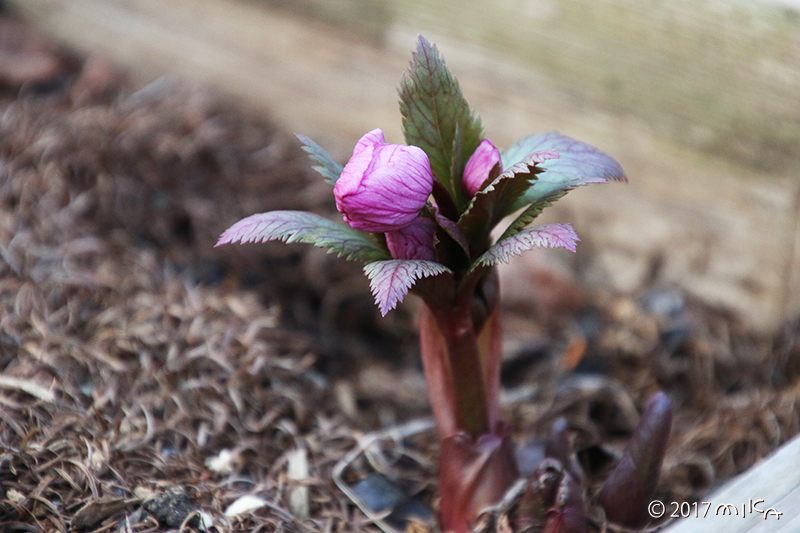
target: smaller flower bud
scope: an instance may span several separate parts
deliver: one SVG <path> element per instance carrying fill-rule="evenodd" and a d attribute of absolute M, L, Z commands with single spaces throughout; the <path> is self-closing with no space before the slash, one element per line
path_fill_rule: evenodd
<path fill-rule="evenodd" d="M 466 164 L 464 170 L 462 180 L 462 190 L 470 197 L 480 190 L 483 184 L 496 164 L 501 163 L 501 157 L 499 151 L 490 140 L 484 139 L 479 145 Z"/>
<path fill-rule="evenodd" d="M 390 232 L 402 229 L 413 221 L 427 202 L 433 188 L 433 176 L 427 155 L 420 147 L 386 143 L 382 131 L 378 128 L 364 135 L 354 148 L 353 155 L 344 168 L 334 188 L 337 209 L 342 213 L 346 222 L 353 228 L 371 232 Z"/>
<path fill-rule="evenodd" d="M 428 217 L 418 216 L 405 228 L 385 234 L 387 245 L 393 258 L 398 259 L 417 259 L 435 261 L 436 257 L 434 246 L 434 237 L 437 227 L 436 223 Z"/>

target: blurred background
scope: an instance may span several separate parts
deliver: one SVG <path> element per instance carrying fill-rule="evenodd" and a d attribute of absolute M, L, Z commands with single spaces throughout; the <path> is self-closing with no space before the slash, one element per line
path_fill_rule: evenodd
<path fill-rule="evenodd" d="M 631 183 L 588 187 L 572 193 L 547 214 L 547 219 L 573 222 L 582 238 L 579 254 L 557 256 L 578 271 L 585 282 L 631 293 L 645 286 L 676 287 L 739 316 L 754 328 L 768 330 L 800 312 L 800 2 L 791 0 L 173 0 L 6 0 L 4 4 L 59 42 L 87 54 L 104 56 L 127 70 L 140 88 L 168 75 L 214 85 L 255 112 L 270 117 L 287 130 L 309 135 L 344 163 L 361 134 L 381 126 L 390 142 L 402 142 L 396 90 L 419 32 L 437 44 L 471 104 L 483 120 L 486 134 L 502 149 L 523 135 L 554 130 L 597 146 L 622 162 Z M 504 273 L 508 283 L 519 283 L 538 257 L 530 253 Z"/>

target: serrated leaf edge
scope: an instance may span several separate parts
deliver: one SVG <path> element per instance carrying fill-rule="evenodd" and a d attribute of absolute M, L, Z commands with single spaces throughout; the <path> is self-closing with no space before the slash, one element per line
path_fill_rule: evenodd
<path fill-rule="evenodd" d="M 338 256 L 349 260 L 374 261 L 390 257 L 389 253 L 378 244 L 366 233 L 334 222 L 320 215 L 303 211 L 279 210 L 251 215 L 237 222 L 222 233 L 215 247 L 225 244 L 234 243 L 255 243 L 271 241 L 281 241 L 287 243 L 298 242 L 312 244 Z M 312 231 L 326 229 L 341 232 L 361 246 L 356 250 L 347 251 L 338 245 L 345 241 L 335 239 L 331 242 L 320 242 L 320 235 L 312 235 Z M 280 224 L 289 224 L 290 220 L 280 220 L 282 216 L 298 216 L 306 218 L 308 227 L 314 228 L 314 221 L 318 222 L 316 228 L 307 230 L 297 229 L 280 230 L 263 228 L 257 225 Z M 241 229 L 250 225 L 256 225 L 251 229 L 246 231 Z M 271 215 L 275 220 L 260 220 Z"/>
<path fill-rule="evenodd" d="M 302 144 L 302 148 L 308 155 L 311 160 L 318 164 L 311 167 L 319 173 L 328 184 L 335 185 L 342 172 L 344 167 L 340 164 L 325 150 L 318 144 L 310 138 L 301 134 L 294 134 Z"/>
<path fill-rule="evenodd" d="M 558 189 L 541 198 L 524 209 L 504 231 L 500 238 L 498 238 L 498 242 L 515 235 L 521 231 L 538 217 L 545 208 L 550 206 L 573 189 L 568 188 L 566 189 Z"/>
<path fill-rule="evenodd" d="M 505 170 L 488 185 L 476 192 L 470 200 L 466 208 L 462 214 L 460 220 L 469 215 L 475 204 L 479 201 L 479 197 L 487 195 L 495 191 L 498 185 L 504 180 L 511 179 L 518 175 L 527 174 L 532 174 L 529 178 L 531 185 L 536 181 L 538 175 L 534 171 L 537 162 L 528 163 L 520 162 Z"/>
<path fill-rule="evenodd" d="M 449 268 L 437 262 L 424 260 L 414 260 L 392 259 L 388 260 L 371 262 L 363 267 L 364 273 L 370 281 L 370 289 L 382 316 L 395 309 L 417 280 L 424 278 L 452 272 Z M 384 281 L 381 275 L 394 277 L 398 275 L 398 270 L 404 266 L 411 267 L 410 271 L 406 271 L 404 276 L 396 278 L 389 282 L 390 291 L 383 290 L 380 286 Z M 386 270 L 388 266 L 392 270 Z M 399 282 L 399 286 L 394 285 Z"/>
<path fill-rule="evenodd" d="M 580 240 L 572 226 L 567 223 L 554 223 L 526 228 L 512 236 L 498 241 L 479 257 L 473 264 L 470 271 L 474 270 L 480 266 L 492 266 L 498 263 L 508 263 L 511 257 L 518 256 L 535 248 L 563 248 L 575 252 L 576 244 Z M 570 239 L 566 240 L 547 231 L 556 228 L 567 228 Z M 500 251 L 504 246 L 508 246 L 508 239 L 515 239 L 519 241 L 519 245 L 507 251 Z M 538 237 L 542 237 L 542 241 L 538 243 L 533 241 Z"/>
<path fill-rule="evenodd" d="M 452 153 L 454 146 L 447 146 L 439 117 L 442 111 L 436 101 L 436 97 L 446 97 L 438 91 L 442 85 L 447 85 L 446 103 L 451 103 L 457 100 L 464 103 L 464 107 L 457 107 L 453 118 L 457 127 L 462 122 L 476 138 L 473 146 L 468 144 L 465 148 L 474 150 L 482 137 L 483 127 L 480 119 L 474 112 L 466 101 L 457 79 L 449 70 L 435 43 L 430 43 L 424 36 L 418 35 L 416 51 L 412 54 L 409 70 L 402 77 L 399 92 L 404 135 L 408 144 L 415 144 L 413 132 L 409 135 L 411 127 L 418 132 L 418 137 L 435 152 L 428 154 L 434 174 L 448 192 L 458 207 L 463 203 L 463 196 L 460 189 L 456 189 L 456 179 L 452 174 L 453 166 L 453 157 L 463 157 Z M 412 119 L 412 108 L 416 108 L 427 125 L 425 135 L 416 120 Z M 434 67 L 441 67 L 442 77 L 429 76 L 426 80 L 436 84 L 424 83 L 422 73 L 432 74 Z M 435 116 L 428 117 L 420 106 L 432 103 L 429 107 Z M 427 103 L 416 94 L 415 87 L 420 89 L 419 93 L 431 98 L 431 102 Z M 467 138 L 467 133 L 461 130 L 462 144 Z M 426 66 L 419 70 L 415 68 L 416 63 Z M 429 139 L 431 132 L 435 138 L 433 142 Z M 424 146 L 419 146 L 428 153 L 428 149 Z"/>

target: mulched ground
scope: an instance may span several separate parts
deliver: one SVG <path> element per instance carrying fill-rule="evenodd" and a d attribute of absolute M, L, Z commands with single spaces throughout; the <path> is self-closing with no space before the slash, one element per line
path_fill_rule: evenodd
<path fill-rule="evenodd" d="M 358 265 L 339 260 L 311 247 L 277 244 L 212 248 L 219 233 L 242 216 L 274 209 L 303 209 L 335 216 L 331 190 L 312 170 L 294 137 L 212 91 L 164 79 L 136 91 L 129 90 L 123 75 L 99 58 L 79 58 L 54 49 L 16 22 L 3 18 L 0 37 L 0 401 L 0 528 L 4 531 L 163 531 L 179 529 L 222 531 L 353 531 L 374 528 L 332 481 L 337 461 L 353 459 L 342 476 L 350 484 L 378 471 L 435 507 L 435 450 L 429 430 L 408 439 L 400 453 L 384 440 L 357 456 L 347 457 L 366 434 L 429 415 L 418 359 L 411 302 L 380 320 Z M 752 334 L 730 317 L 662 286 L 631 296 L 582 289 L 574 277 L 547 273 L 530 280 L 568 297 L 509 304 L 506 313 L 509 347 L 505 364 L 506 416 L 518 430 L 518 443 L 542 436 L 556 416 L 567 415 L 584 469 L 601 477 L 626 441 L 649 394 L 663 388 L 677 411 L 659 494 L 667 500 L 692 501 L 766 455 L 800 431 L 800 319 L 769 336 Z M 236 502 L 253 504 L 251 512 L 228 510 Z M 360 485 L 361 496 L 380 490 L 370 483 Z"/>

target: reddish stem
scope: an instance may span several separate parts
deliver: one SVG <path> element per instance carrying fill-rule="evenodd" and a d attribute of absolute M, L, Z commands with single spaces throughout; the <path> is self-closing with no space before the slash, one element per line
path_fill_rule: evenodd
<path fill-rule="evenodd" d="M 431 402 L 442 446 L 439 470 L 441 498 L 440 522 L 443 531 L 469 532 L 471 523 L 482 509 L 498 502 L 519 474 L 507 426 L 498 419 L 498 403 L 501 355 L 501 331 L 498 304 L 498 281 L 493 271 L 461 285 L 437 285 L 436 291 L 427 292 L 420 316 L 420 334 L 422 357 Z"/>
<path fill-rule="evenodd" d="M 473 326 L 471 308 L 468 303 L 457 306 L 448 313 L 438 313 L 437 320 L 444 338 L 454 386 L 454 406 L 456 427 L 474 438 L 487 433 L 491 430 L 485 386 L 482 357 L 478 348 L 477 337 Z"/>
<path fill-rule="evenodd" d="M 439 438 L 443 439 L 450 435 L 457 433 L 459 425 L 457 419 L 455 405 L 455 389 L 448 351 L 444 336 L 433 314 L 427 304 L 423 304 L 419 316 L 421 353 L 430 401 L 436 422 Z"/>

